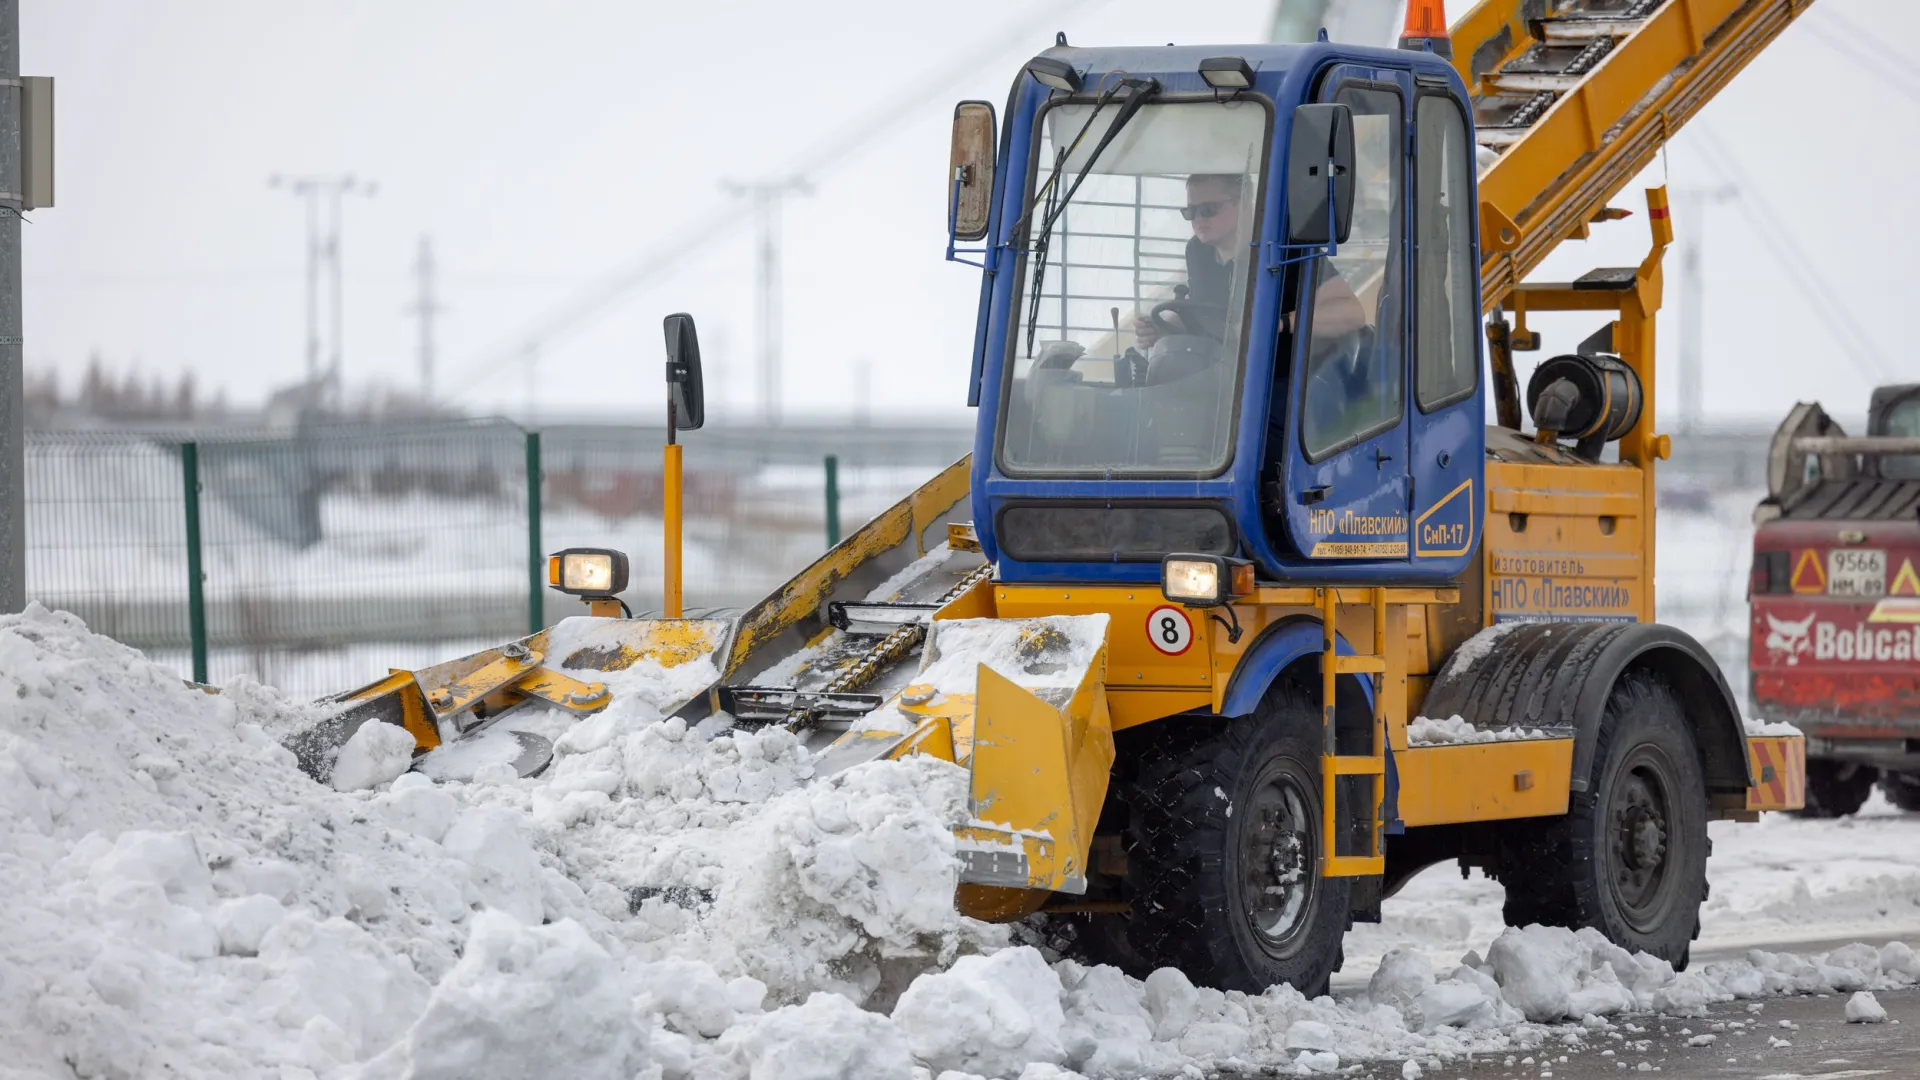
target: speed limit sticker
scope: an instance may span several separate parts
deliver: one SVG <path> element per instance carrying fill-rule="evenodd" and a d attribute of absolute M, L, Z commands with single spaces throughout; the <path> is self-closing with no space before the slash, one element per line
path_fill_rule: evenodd
<path fill-rule="evenodd" d="M 1149 640 L 1156 649 L 1168 655 L 1178 655 L 1184 653 L 1192 642 L 1193 630 L 1186 614 L 1177 607 L 1163 606 L 1152 610 L 1147 619 L 1147 628 Z"/>

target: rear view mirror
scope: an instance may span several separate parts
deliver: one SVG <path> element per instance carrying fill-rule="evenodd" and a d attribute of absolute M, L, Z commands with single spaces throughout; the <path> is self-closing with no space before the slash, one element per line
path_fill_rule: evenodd
<path fill-rule="evenodd" d="M 665 317 L 664 327 L 667 356 L 666 377 L 673 423 L 680 430 L 696 430 L 704 423 L 703 385 L 699 347 L 693 318 L 689 314 L 677 313 Z"/>
<path fill-rule="evenodd" d="M 1352 112 L 1344 103 L 1302 104 L 1293 111 L 1287 170 L 1289 239 L 1294 245 L 1321 245 L 1346 242 L 1350 230 L 1354 197 L 1354 142 Z M 1328 171 L 1332 167 L 1331 200 Z"/>
<path fill-rule="evenodd" d="M 978 241 L 987 235 L 995 163 L 996 125 L 992 104 L 980 101 L 964 101 L 955 106 L 949 172 L 947 176 L 950 232 L 953 239 L 961 241 Z"/>

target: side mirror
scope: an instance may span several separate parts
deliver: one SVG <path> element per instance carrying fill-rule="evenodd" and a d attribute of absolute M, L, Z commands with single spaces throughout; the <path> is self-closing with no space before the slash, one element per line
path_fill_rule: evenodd
<path fill-rule="evenodd" d="M 689 314 L 677 313 L 665 317 L 664 327 L 667 356 L 666 377 L 674 426 L 682 430 L 696 430 L 704 423 L 703 386 L 699 346 L 693 318 Z"/>
<path fill-rule="evenodd" d="M 955 106 L 949 172 L 947 177 L 950 233 L 954 241 L 979 241 L 987 235 L 995 165 L 996 123 L 992 104 L 980 101 L 964 101 Z"/>
<path fill-rule="evenodd" d="M 1347 241 L 1353 210 L 1355 153 L 1352 113 L 1346 104 L 1328 103 L 1298 105 L 1293 112 L 1287 167 L 1289 241 L 1296 245 L 1322 245 Z M 1332 169 L 1331 193 L 1327 170 Z"/>

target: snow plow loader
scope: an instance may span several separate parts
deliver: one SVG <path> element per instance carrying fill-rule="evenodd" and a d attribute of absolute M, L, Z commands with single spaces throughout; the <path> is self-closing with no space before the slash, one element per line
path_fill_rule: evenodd
<path fill-rule="evenodd" d="M 1551 284 L 1526 279 L 1549 251 L 1626 212 L 1608 205 L 1668 137 L 1806 6 L 1804 0 L 1485 0 L 1448 31 L 1434 0 L 1415 0 L 1400 50 L 1335 44 L 1046 49 L 1017 72 L 1003 112 L 982 101 L 958 105 L 947 173 L 949 257 L 982 269 L 968 395 L 978 414 L 974 451 L 736 619 L 682 619 L 670 584 L 666 619 L 618 618 L 626 560 L 614 551 L 560 552 L 551 575 L 603 615 L 353 692 L 302 753 L 316 771 L 359 722 L 397 722 L 415 733 L 425 765 L 526 714 L 566 719 L 637 692 L 708 730 L 784 724 L 817 743 L 821 772 L 876 758 L 928 753 L 970 772 L 972 815 L 958 826 L 961 910 L 984 919 L 1048 916 L 1088 958 L 1138 972 L 1175 965 L 1201 983 L 1253 992 L 1283 981 L 1317 994 L 1340 964 L 1342 935 L 1422 868 L 1450 859 L 1482 868 L 1505 885 L 1507 922 L 1595 927 L 1620 944 L 1684 965 L 1706 896 L 1707 821 L 1800 806 L 1806 762 L 1799 736 L 1751 734 L 1716 662 L 1691 636 L 1654 621 L 1654 472 L 1671 444 L 1653 429 L 1654 327 L 1671 227 L 1664 188 L 1645 192 L 1650 244 L 1641 263 Z M 1593 333 L 1534 367 L 1522 400 L 1514 355 L 1541 347 L 1527 320 L 1540 311 L 1588 313 Z M 667 320 L 672 409 L 697 423 L 697 345 L 683 316 Z M 539 769 L 537 731 L 474 757 Z M 676 447 L 668 447 L 668 568 L 672 571 Z"/>

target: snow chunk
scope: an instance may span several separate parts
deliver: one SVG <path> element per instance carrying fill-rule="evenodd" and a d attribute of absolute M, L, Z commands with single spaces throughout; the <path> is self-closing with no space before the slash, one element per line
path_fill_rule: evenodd
<path fill-rule="evenodd" d="M 1863 990 L 1853 994 L 1846 1004 L 1845 1011 L 1846 1018 L 1849 1023 L 1884 1023 L 1888 1018 L 1885 1008 L 1880 1005 L 1872 992 Z"/>
<path fill-rule="evenodd" d="M 261 893 L 226 901 L 214 911 L 212 920 L 219 937 L 221 953 L 248 956 L 257 954 L 263 939 L 286 915 L 285 907 L 275 898 Z"/>
<path fill-rule="evenodd" d="M 482 912 L 475 917 L 462 959 L 435 989 L 423 1013 L 406 1035 L 412 1080 L 508 1080 L 541 1075 L 630 1076 L 649 1065 L 649 1031 L 637 1022 L 630 994 L 622 987 L 614 960 L 571 919 L 545 926 L 524 926 L 500 912 Z"/>
<path fill-rule="evenodd" d="M 869 762 L 775 798 L 741 839 L 736 859 L 720 880 L 713 921 L 715 937 L 729 946 L 745 972 L 763 981 L 778 1000 L 803 1000 L 809 987 L 844 989 L 851 997 L 863 998 L 882 956 L 922 955 L 950 948 L 963 926 L 951 900 L 960 872 L 952 828 L 965 814 L 967 774 L 956 765 L 917 755 L 900 762 Z"/>
<path fill-rule="evenodd" d="M 905 1038 L 889 1018 L 862 1010 L 841 996 L 815 992 L 803 1004 L 787 1006 L 726 1031 L 718 1046 L 752 1080 L 894 1080 L 912 1075 L 913 1065 Z"/>
<path fill-rule="evenodd" d="M 957 1069 L 989 1075 L 1017 1075 L 1029 1062 L 1061 1063 L 1066 1056 L 1061 1036 L 1065 1021 L 1060 999 L 1061 983 L 1034 948 L 1017 946 L 989 956 L 963 956 L 946 972 L 919 975 L 902 995 L 892 1014 L 915 1057 L 935 1070 Z"/>
<path fill-rule="evenodd" d="M 1771 722 L 1750 717 L 1743 719 L 1745 735 L 1749 737 L 1794 736 L 1803 736 L 1803 731 L 1790 722 L 1780 721 Z"/>
<path fill-rule="evenodd" d="M 517 815 L 496 807 L 476 807 L 463 812 L 444 838 L 445 850 L 467 863 L 474 893 L 481 903 L 509 914 L 528 924 L 540 923 L 544 915 L 542 865 L 525 838 Z"/>
<path fill-rule="evenodd" d="M 412 734 L 399 725 L 370 720 L 361 724 L 340 750 L 331 774 L 331 785 L 342 792 L 375 788 L 391 782 L 407 771 L 412 762 L 416 741 Z"/>
<path fill-rule="evenodd" d="M 1177 1039 L 1193 1021 L 1197 1010 L 1198 992 L 1185 974 L 1174 968 L 1160 968 L 1149 974 L 1144 984 L 1145 1003 L 1153 1023 L 1153 1039 L 1168 1041 Z"/>

